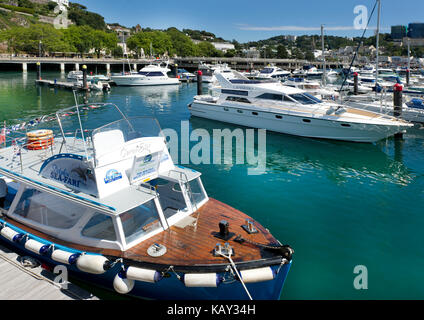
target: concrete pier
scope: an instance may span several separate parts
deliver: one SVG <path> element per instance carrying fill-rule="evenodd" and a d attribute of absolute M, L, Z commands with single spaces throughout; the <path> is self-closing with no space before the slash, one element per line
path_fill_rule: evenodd
<path fill-rule="evenodd" d="M 97 297 L 71 283 L 67 282 L 67 288 L 61 284 L 55 282 L 56 275 L 54 273 L 44 269 L 40 266 L 33 268 L 26 266 L 22 257 L 0 244 L 0 281 L 1 285 L 0 296 L 0 300 L 90 300 L 99 300 Z"/>
<path fill-rule="evenodd" d="M 22 66 L 22 70 L 25 74 L 28 70 L 28 66 L 27 63 L 23 63 Z"/>

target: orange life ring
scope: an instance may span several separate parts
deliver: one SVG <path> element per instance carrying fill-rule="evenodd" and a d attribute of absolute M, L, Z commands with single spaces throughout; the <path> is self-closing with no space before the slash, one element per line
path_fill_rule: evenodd
<path fill-rule="evenodd" d="M 27 149 L 30 150 L 41 150 L 49 148 L 53 143 L 54 141 L 53 131 L 51 130 L 36 130 L 38 131 L 34 131 L 27 133 Z"/>

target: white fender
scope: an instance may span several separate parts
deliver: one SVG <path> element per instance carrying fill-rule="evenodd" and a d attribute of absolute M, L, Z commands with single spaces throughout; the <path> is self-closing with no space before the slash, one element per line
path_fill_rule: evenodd
<path fill-rule="evenodd" d="M 130 292 L 134 287 L 135 283 L 135 281 L 127 278 L 121 278 L 119 274 L 119 272 L 115 277 L 113 283 L 114 290 L 121 294 L 126 294 Z"/>
<path fill-rule="evenodd" d="M 36 254 L 41 254 L 42 248 L 46 245 L 44 244 L 34 240 L 30 239 L 31 240 L 27 240 L 25 244 L 25 248 L 30 251 Z"/>
<path fill-rule="evenodd" d="M 184 277 L 184 283 L 186 287 L 215 287 L 216 289 L 221 282 L 221 278 L 215 273 L 210 273 L 206 274 L 185 274 Z"/>
<path fill-rule="evenodd" d="M 57 249 L 53 251 L 52 256 L 51 256 L 54 261 L 69 265 L 73 263 L 76 256 L 74 253 L 72 253 Z"/>
<path fill-rule="evenodd" d="M 77 260 L 76 264 L 78 269 L 81 271 L 93 274 L 102 274 L 106 272 L 104 268 L 105 263 L 109 260 L 103 256 L 99 255 L 88 255 L 84 254 L 86 255 L 81 255 Z"/>
<path fill-rule="evenodd" d="M 2 236 L 9 240 L 13 242 L 14 237 L 18 235 L 19 235 L 19 233 L 8 227 L 3 227 L 5 228 L 2 228 L 1 232 L 0 232 Z"/>
<path fill-rule="evenodd" d="M 260 282 L 269 281 L 274 279 L 274 274 L 273 270 L 269 267 L 265 267 L 265 268 L 254 269 L 248 270 L 244 270 L 240 272 L 242 279 L 244 283 L 255 283 Z"/>
<path fill-rule="evenodd" d="M 162 276 L 158 271 L 139 268 L 133 267 L 129 267 L 126 272 L 127 276 L 128 279 L 140 281 L 144 282 L 155 283 L 161 280 Z"/>

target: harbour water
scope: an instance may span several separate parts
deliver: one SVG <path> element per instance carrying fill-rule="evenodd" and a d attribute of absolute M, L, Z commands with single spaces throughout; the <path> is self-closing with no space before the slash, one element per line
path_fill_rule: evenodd
<path fill-rule="evenodd" d="M 424 279 L 422 275 L 424 260 L 422 231 L 424 224 L 424 130 L 415 127 L 406 134 L 403 141 L 397 141 L 392 138 L 373 144 L 360 144 L 318 140 L 267 133 L 266 156 L 266 172 L 261 175 L 248 175 L 249 165 L 236 165 L 233 151 L 233 165 L 202 164 L 189 166 L 203 173 L 203 182 L 209 195 L 242 211 L 256 219 L 269 229 L 275 237 L 295 249 L 294 262 L 283 292 L 282 299 L 422 299 L 424 295 Z M 178 86 L 137 88 L 113 87 L 109 94 L 88 95 L 88 102 L 113 102 L 130 116 L 155 116 L 163 127 L 181 131 L 181 121 L 190 121 L 190 130 L 204 128 L 212 135 L 213 128 L 236 130 L 237 126 L 195 118 L 191 119 L 187 106 L 196 94 L 196 84 L 185 84 Z M 13 125 L 13 120 L 34 118 L 75 104 L 72 91 L 58 90 L 35 86 L 35 74 L 1 72 L 0 77 L 0 120 Z M 368 269 L 368 290 L 356 290 L 354 286 L 354 268 L 361 265 Z M 95 110 L 99 122 L 111 114 L 102 110 Z M 45 79 L 60 79 L 60 74 L 51 72 L 42 74 Z"/>

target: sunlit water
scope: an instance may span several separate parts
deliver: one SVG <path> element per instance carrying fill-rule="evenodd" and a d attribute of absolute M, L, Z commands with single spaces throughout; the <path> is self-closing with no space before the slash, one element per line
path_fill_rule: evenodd
<path fill-rule="evenodd" d="M 193 165 L 189 166 L 203 173 L 203 181 L 209 195 L 242 211 L 261 222 L 282 242 L 290 245 L 295 249 L 294 262 L 281 299 L 424 299 L 424 253 L 423 249 L 424 205 L 424 130 L 414 128 L 405 136 L 404 141 L 384 140 L 376 144 L 359 144 L 318 140 L 267 133 L 266 156 L 266 172 L 261 175 L 247 175 L 250 165 Z M 212 130 L 228 128 L 234 130 L 237 126 L 196 118 L 191 118 L 187 107 L 196 93 L 196 84 L 178 86 L 146 88 L 129 88 L 113 87 L 110 94 L 88 95 L 88 102 L 113 102 L 130 116 L 155 116 L 163 128 L 171 128 L 180 133 L 181 121 L 190 121 L 190 130 L 203 128 L 212 134 Z M 36 74 L 0 73 L 0 120 L 11 124 L 18 119 L 28 119 L 40 116 L 74 104 L 74 98 L 71 91 L 37 88 L 34 82 Z M 368 268 L 368 290 L 356 290 L 353 285 L 355 276 L 353 270 L 358 264 Z M 92 110 L 94 118 L 93 129 L 112 118 L 111 110 Z M 42 76 L 47 79 L 61 78 L 59 73 L 46 73 Z M 84 100 L 79 94 L 79 103 Z"/>

